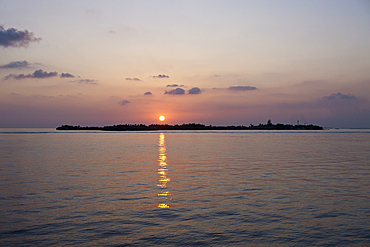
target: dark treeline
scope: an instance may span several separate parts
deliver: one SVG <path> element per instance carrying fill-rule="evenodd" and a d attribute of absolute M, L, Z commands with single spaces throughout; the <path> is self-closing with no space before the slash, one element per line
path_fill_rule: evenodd
<path fill-rule="evenodd" d="M 272 124 L 270 120 L 265 124 L 260 124 L 255 126 L 251 124 L 250 126 L 214 126 L 210 125 L 208 126 L 201 124 L 191 123 L 179 125 L 157 124 L 152 124 L 148 126 L 141 124 L 125 124 L 109 126 L 99 127 L 86 127 L 67 125 L 63 125 L 55 129 L 60 130 L 91 130 L 114 131 L 145 131 L 168 130 L 322 130 L 323 128 L 319 126 L 310 124 L 311 125 L 303 125 L 279 124 Z"/>

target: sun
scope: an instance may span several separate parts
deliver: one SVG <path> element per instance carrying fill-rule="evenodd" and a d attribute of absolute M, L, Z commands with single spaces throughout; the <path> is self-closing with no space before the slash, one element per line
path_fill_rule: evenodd
<path fill-rule="evenodd" d="M 159 118 L 160 121 L 164 121 L 165 119 L 165 118 L 162 114 Z"/>

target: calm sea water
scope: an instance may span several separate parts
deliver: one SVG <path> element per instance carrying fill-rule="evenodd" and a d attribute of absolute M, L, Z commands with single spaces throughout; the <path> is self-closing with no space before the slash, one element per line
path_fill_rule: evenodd
<path fill-rule="evenodd" d="M 280 131 L 138 132 L 61 131 L 49 129 L 0 129 L 0 246 L 60 246 L 67 245 L 90 246 L 146 246 L 151 245 L 170 246 L 191 245 L 296 246 L 370 246 L 370 130 L 296 131 Z"/>

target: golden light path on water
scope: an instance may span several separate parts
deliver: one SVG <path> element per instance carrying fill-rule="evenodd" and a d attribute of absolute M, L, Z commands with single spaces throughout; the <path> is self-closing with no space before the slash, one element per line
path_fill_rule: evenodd
<path fill-rule="evenodd" d="M 158 197 L 162 198 L 163 202 L 158 205 L 159 208 L 169 208 L 169 206 L 167 203 L 167 201 L 171 195 L 170 191 L 168 191 L 167 186 L 167 182 L 171 181 L 169 180 L 171 179 L 167 177 L 168 172 L 167 165 L 166 146 L 165 145 L 165 137 L 164 133 L 160 133 L 159 138 L 159 142 L 158 147 L 159 145 L 158 151 L 159 149 L 159 156 L 158 160 L 159 164 L 158 173 L 160 175 L 159 179 L 159 183 L 156 185 L 161 188 L 161 190 L 159 194 L 158 192 Z"/>

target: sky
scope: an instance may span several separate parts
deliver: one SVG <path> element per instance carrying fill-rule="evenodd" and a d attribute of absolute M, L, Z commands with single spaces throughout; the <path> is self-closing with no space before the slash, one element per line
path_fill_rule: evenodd
<path fill-rule="evenodd" d="M 246 125 L 264 123 L 271 119 L 272 123 L 309 124 L 339 128 L 370 128 L 370 0 L 312 0 L 308 1 L 286 0 L 187 0 L 181 1 L 143 0 L 107 0 L 101 1 L 73 0 L 0 0 L 0 127 L 55 127 L 65 124 L 88 126 L 100 126 L 118 124 L 157 124 L 159 115 L 165 115 L 165 124 L 199 123 L 210 125 Z"/>

